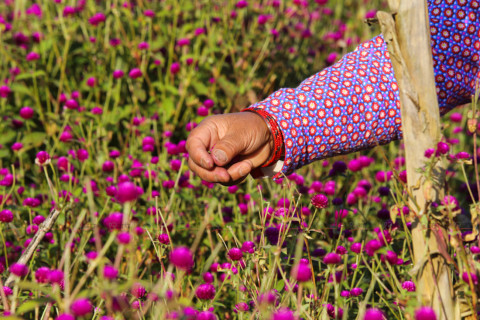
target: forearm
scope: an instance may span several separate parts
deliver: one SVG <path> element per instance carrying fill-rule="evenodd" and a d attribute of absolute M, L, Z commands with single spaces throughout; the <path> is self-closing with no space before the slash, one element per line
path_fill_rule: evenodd
<path fill-rule="evenodd" d="M 285 161 L 281 172 L 287 174 L 300 167 L 313 161 L 339 154 L 344 154 L 384 144 L 402 137 L 398 88 L 386 46 L 381 35 L 363 44 L 334 65 L 308 78 L 295 89 L 283 89 L 276 92 L 265 100 L 250 107 L 263 109 L 276 119 L 282 131 L 285 147 Z M 477 16 L 478 8 L 466 11 L 456 4 L 449 7 L 455 14 L 469 18 L 468 26 L 464 17 L 461 22 L 451 18 L 447 21 L 439 15 L 446 13 L 430 0 L 429 5 L 435 76 L 441 115 L 457 106 L 468 102 L 475 89 L 475 80 L 479 78 L 478 59 L 480 44 L 478 40 L 479 24 Z M 476 34 L 475 41 L 464 34 L 455 34 L 462 32 Z M 457 42 L 449 43 L 460 37 L 461 42 L 467 42 L 462 48 Z"/>

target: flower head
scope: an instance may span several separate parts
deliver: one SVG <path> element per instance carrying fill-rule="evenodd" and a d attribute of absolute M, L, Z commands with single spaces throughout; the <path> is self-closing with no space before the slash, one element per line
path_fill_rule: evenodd
<path fill-rule="evenodd" d="M 193 265 L 194 263 L 192 254 L 189 248 L 185 247 L 178 247 L 173 249 L 170 253 L 170 260 L 173 265 L 180 269 L 186 270 L 190 269 Z"/>

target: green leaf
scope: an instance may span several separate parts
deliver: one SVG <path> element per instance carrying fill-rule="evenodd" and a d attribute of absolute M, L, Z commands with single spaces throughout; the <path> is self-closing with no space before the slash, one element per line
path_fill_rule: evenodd
<path fill-rule="evenodd" d="M 198 95 L 208 95 L 208 90 L 207 86 L 206 86 L 201 82 L 194 82 L 190 85 L 192 85 Z"/>
<path fill-rule="evenodd" d="M 28 134 L 23 137 L 22 142 L 25 144 L 29 144 L 37 146 L 42 144 L 45 140 L 47 136 L 47 134 L 43 132 L 33 132 L 29 134 Z"/>
<path fill-rule="evenodd" d="M 275 289 L 280 292 L 281 291 L 284 289 L 285 285 L 285 283 L 283 279 L 282 279 L 278 281 L 275 286 Z"/>
<path fill-rule="evenodd" d="M 31 93 L 27 86 L 21 84 L 15 83 L 11 85 L 11 87 L 12 91 L 18 93 L 26 95 L 31 96 Z"/>
<path fill-rule="evenodd" d="M 21 304 L 16 311 L 16 313 L 21 314 L 22 314 L 35 309 L 37 307 L 48 301 L 50 301 L 46 299 L 40 299 L 36 300 L 32 300 L 26 301 Z"/>
<path fill-rule="evenodd" d="M 0 144 L 6 144 L 14 140 L 17 134 L 17 132 L 12 130 L 8 131 L 6 132 L 8 133 L 2 133 L 0 136 Z"/>
<path fill-rule="evenodd" d="M 42 70 L 37 71 L 32 73 L 23 73 L 19 75 L 15 78 L 17 81 L 31 78 L 37 78 L 43 76 L 45 76 L 45 72 Z"/>
<path fill-rule="evenodd" d="M 7 149 L 0 149 L 0 158 L 6 158 L 10 156 L 10 151 Z"/>
<path fill-rule="evenodd" d="M 175 107 L 174 102 L 171 98 L 165 98 L 162 102 L 162 104 L 161 108 L 165 114 L 169 115 L 173 114 L 174 110 Z"/>

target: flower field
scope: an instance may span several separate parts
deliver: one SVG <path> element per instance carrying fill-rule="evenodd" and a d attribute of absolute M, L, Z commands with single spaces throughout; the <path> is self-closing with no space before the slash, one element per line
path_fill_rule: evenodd
<path fill-rule="evenodd" d="M 0 3 L 0 115 L 0 313 L 8 319 L 199 319 L 266 319 L 279 320 L 302 319 L 438 319 L 430 305 L 423 305 L 416 277 L 420 266 L 413 264 L 412 211 L 406 190 L 406 171 L 403 144 L 397 142 L 360 153 L 320 161 L 279 180 L 249 178 L 241 185 L 226 187 L 203 181 L 188 170 L 185 142 L 190 131 L 206 116 L 241 110 L 279 88 L 296 86 L 305 78 L 338 60 L 341 56 L 379 32 L 378 26 L 369 26 L 363 21 L 387 6 L 380 1 L 330 0 L 138 0 L 134 1 L 106 0 L 5 0 Z M 430 204 L 433 213 L 420 221 L 427 231 L 430 218 L 444 223 L 448 246 L 440 252 L 451 268 L 459 313 L 466 319 L 479 318 L 480 221 L 477 135 L 479 131 L 476 96 L 473 103 L 456 109 L 442 119 L 444 139 L 424 155 L 427 181 L 432 175 L 431 168 L 439 161 L 446 163 L 445 198 Z"/>

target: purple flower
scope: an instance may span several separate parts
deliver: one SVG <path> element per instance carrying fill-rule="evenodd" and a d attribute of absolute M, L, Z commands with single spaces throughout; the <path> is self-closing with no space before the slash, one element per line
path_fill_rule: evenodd
<path fill-rule="evenodd" d="M 123 77 L 124 75 L 124 71 L 120 70 L 117 70 L 113 71 L 113 78 L 118 79 Z"/>
<path fill-rule="evenodd" d="M 382 243 L 377 239 L 373 239 L 369 241 L 366 243 L 365 248 L 366 253 L 370 256 L 373 256 L 377 250 L 381 248 L 382 247 Z"/>
<path fill-rule="evenodd" d="M 84 316 L 88 314 L 92 311 L 93 307 L 89 299 L 85 298 L 81 298 L 76 300 L 71 304 L 70 308 L 72 312 L 74 315 L 79 317 Z"/>
<path fill-rule="evenodd" d="M 103 274 L 104 278 L 109 279 L 116 279 L 117 277 L 119 272 L 118 271 L 116 268 L 110 265 L 105 265 L 103 269 Z"/>
<path fill-rule="evenodd" d="M 13 214 L 10 210 L 6 209 L 0 211 L 0 222 L 7 223 L 13 221 Z"/>
<path fill-rule="evenodd" d="M 197 297 L 202 300 L 211 300 L 215 297 L 216 291 L 215 287 L 212 285 L 208 283 L 206 283 L 198 286 L 195 292 Z"/>
<path fill-rule="evenodd" d="M 35 61 L 39 59 L 40 59 L 40 55 L 38 53 L 31 51 L 33 52 L 29 52 L 26 56 L 26 60 L 29 61 Z"/>
<path fill-rule="evenodd" d="M 131 291 L 132 295 L 139 299 L 144 297 L 146 294 L 146 289 L 139 283 L 134 283 L 132 286 Z"/>
<path fill-rule="evenodd" d="M 461 113 L 457 113 L 455 112 L 451 114 L 450 115 L 450 120 L 455 123 L 459 123 L 461 122 L 463 117 Z"/>
<path fill-rule="evenodd" d="M 447 143 L 443 142 L 438 142 L 437 147 L 436 156 L 440 155 L 444 155 L 448 153 L 450 149 L 449 145 Z"/>
<path fill-rule="evenodd" d="M 293 313 L 290 309 L 286 308 L 282 308 L 280 309 L 274 313 L 272 315 L 270 319 L 271 320 L 294 320 L 295 318 Z"/>
<path fill-rule="evenodd" d="M 149 45 L 147 42 L 142 42 L 138 44 L 138 49 L 141 50 L 145 50 L 149 49 L 150 46 Z"/>
<path fill-rule="evenodd" d="M 133 79 L 134 79 L 138 78 L 142 76 L 142 72 L 139 68 L 136 68 L 132 69 L 129 73 L 129 77 Z"/>
<path fill-rule="evenodd" d="M 11 93 L 11 89 L 6 85 L 2 85 L 1 87 L 0 85 L 0 97 L 5 98 L 7 98 L 10 93 Z"/>
<path fill-rule="evenodd" d="M 186 38 L 182 38 L 177 41 L 177 45 L 181 47 L 184 46 L 188 46 L 190 43 L 190 39 Z"/>
<path fill-rule="evenodd" d="M 170 243 L 170 240 L 168 234 L 164 233 L 165 234 L 160 234 L 158 237 L 159 242 L 165 245 L 166 245 Z"/>
<path fill-rule="evenodd" d="M 328 65 L 332 65 L 337 59 L 338 55 L 336 52 L 332 52 L 334 53 L 330 53 L 327 57 L 326 60 L 325 60 Z"/>
<path fill-rule="evenodd" d="M 131 239 L 131 237 L 129 233 L 127 232 L 122 232 L 117 235 L 117 241 L 121 244 L 126 245 L 130 243 Z"/>
<path fill-rule="evenodd" d="M 104 162 L 102 166 L 102 170 L 105 172 L 110 172 L 114 170 L 114 163 L 111 161 L 108 160 Z"/>
<path fill-rule="evenodd" d="M 131 182 L 123 182 L 118 185 L 116 196 L 116 199 L 121 203 L 131 202 L 136 200 L 138 196 L 139 196 L 137 187 Z"/>
<path fill-rule="evenodd" d="M 88 151 L 84 149 L 78 149 L 76 153 L 78 160 L 82 162 L 88 159 L 89 155 Z"/>
<path fill-rule="evenodd" d="M 173 249 L 170 253 L 170 262 L 178 268 L 180 269 L 187 270 L 191 268 L 194 264 L 192 253 L 191 253 L 189 248 L 185 247 L 178 247 Z"/>
<path fill-rule="evenodd" d="M 328 205 L 328 198 L 326 195 L 322 194 L 316 194 L 311 198 L 311 202 L 316 208 L 321 209 L 326 208 Z"/>
<path fill-rule="evenodd" d="M 299 282 L 304 282 L 311 281 L 312 275 L 312 273 L 309 264 L 300 262 L 292 268 L 292 272 L 291 273 L 294 278 Z"/>
<path fill-rule="evenodd" d="M 241 250 L 238 248 L 231 248 L 228 253 L 228 256 L 231 260 L 236 261 L 237 261 L 243 258 L 243 254 Z"/>
<path fill-rule="evenodd" d="M 205 311 L 201 312 L 197 315 L 196 320 L 217 320 L 217 318 L 215 314 L 209 311 Z"/>
<path fill-rule="evenodd" d="M 326 254 L 323 260 L 324 263 L 328 265 L 329 264 L 339 264 L 341 261 L 341 257 L 339 254 L 335 253 L 331 252 L 333 253 L 330 253 Z"/>
<path fill-rule="evenodd" d="M 369 309 L 365 312 L 364 319 L 365 320 L 384 320 L 386 319 L 382 311 L 378 309 L 374 308 L 370 309 Z"/>
<path fill-rule="evenodd" d="M 12 150 L 17 151 L 21 150 L 23 148 L 23 144 L 19 142 L 15 142 L 11 147 Z"/>
<path fill-rule="evenodd" d="M 10 270 L 11 273 L 19 277 L 23 277 L 28 274 L 28 268 L 26 265 L 18 263 L 15 263 L 11 265 L 9 270 Z"/>
<path fill-rule="evenodd" d="M 351 295 L 355 297 L 359 296 L 363 293 L 363 289 L 361 288 L 355 287 L 357 288 L 352 288 L 350 291 Z"/>
<path fill-rule="evenodd" d="M 87 86 L 92 87 L 94 87 L 96 84 L 96 78 L 94 77 L 89 77 L 86 82 Z"/>
<path fill-rule="evenodd" d="M 268 21 L 271 17 L 272 16 L 268 15 L 261 14 L 260 16 L 259 14 L 257 21 L 259 25 L 263 25 L 268 22 Z"/>
<path fill-rule="evenodd" d="M 34 110 L 30 107 L 27 106 L 23 107 L 22 107 L 19 112 L 20 117 L 21 117 L 26 120 L 32 118 L 34 114 Z"/>
<path fill-rule="evenodd" d="M 47 267 L 39 267 L 35 272 L 35 278 L 37 282 L 42 283 L 47 283 L 50 271 L 51 270 Z"/>
<path fill-rule="evenodd" d="M 65 17 L 70 16 L 75 14 L 76 12 L 75 8 L 71 6 L 65 6 L 65 7 L 63 11 L 63 16 Z"/>
<path fill-rule="evenodd" d="M 240 9 L 243 8 L 247 7 L 248 6 L 248 2 L 245 0 L 240 0 L 236 3 L 235 7 Z"/>
<path fill-rule="evenodd" d="M 421 307 L 415 311 L 415 320 L 436 320 L 437 318 L 433 309 L 429 307 Z"/>
<path fill-rule="evenodd" d="M 155 12 L 152 10 L 147 9 L 147 10 L 144 11 L 144 15 L 147 17 L 153 18 L 155 16 Z"/>
<path fill-rule="evenodd" d="M 178 62 L 174 62 L 170 67 L 170 70 L 171 74 L 175 75 L 176 74 L 180 71 L 180 64 Z"/>
<path fill-rule="evenodd" d="M 253 242 L 249 241 L 244 241 L 246 242 L 243 242 L 241 249 L 243 252 L 253 254 L 255 251 L 255 244 Z"/>
<path fill-rule="evenodd" d="M 462 280 L 467 283 L 469 283 L 471 278 L 472 283 L 476 286 L 477 284 L 478 286 L 478 278 L 476 274 L 472 272 L 471 274 L 470 272 L 470 277 L 468 272 L 463 272 L 462 276 Z"/>
<path fill-rule="evenodd" d="M 96 13 L 95 15 L 88 19 L 89 23 L 94 26 L 96 26 L 101 23 L 105 21 L 106 18 L 104 14 L 102 13 Z"/>
<path fill-rule="evenodd" d="M 402 283 L 402 288 L 410 292 L 414 292 L 416 289 L 415 283 L 412 281 L 407 280 Z"/>
<path fill-rule="evenodd" d="M 64 274 L 63 271 L 56 269 L 52 270 L 51 270 L 48 275 L 48 281 L 53 284 L 59 284 L 59 285 L 63 282 L 64 278 Z"/>

